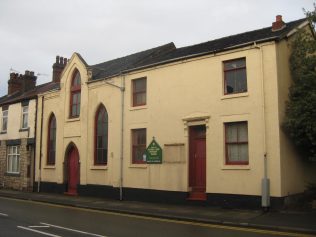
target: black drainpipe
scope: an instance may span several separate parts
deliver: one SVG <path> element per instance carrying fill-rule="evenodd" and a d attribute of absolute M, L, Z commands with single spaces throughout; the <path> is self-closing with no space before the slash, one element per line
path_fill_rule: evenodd
<path fill-rule="evenodd" d="M 42 96 L 42 98 L 41 103 L 42 101 L 41 108 L 41 124 L 40 137 L 40 141 L 39 146 L 40 144 L 39 159 L 39 171 L 38 184 L 37 191 L 40 192 L 41 175 L 42 156 L 42 142 L 43 126 L 43 117 L 44 101 L 44 96 Z"/>
<path fill-rule="evenodd" d="M 32 173 L 33 171 L 32 178 L 32 187 L 33 191 L 35 191 L 34 189 L 35 179 L 36 163 L 36 141 L 37 125 L 37 119 L 38 103 L 38 97 L 36 97 L 35 115 L 34 132 L 34 148 L 33 165 L 33 169 Z"/>

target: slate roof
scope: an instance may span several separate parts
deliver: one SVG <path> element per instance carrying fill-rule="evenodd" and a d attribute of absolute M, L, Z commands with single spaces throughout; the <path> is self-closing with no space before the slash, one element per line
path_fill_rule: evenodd
<path fill-rule="evenodd" d="M 16 103 L 26 100 L 32 99 L 36 98 L 39 93 L 42 93 L 50 90 L 59 89 L 60 87 L 59 83 L 51 82 L 50 82 L 36 86 L 34 89 L 24 92 L 25 93 L 21 92 L 17 91 L 18 92 L 11 94 L 13 95 L 7 95 L 0 97 L 0 106 Z"/>
<path fill-rule="evenodd" d="M 218 52 L 229 49 L 233 48 L 242 47 L 248 44 L 252 44 L 254 42 L 260 42 L 276 40 L 277 41 L 283 39 L 291 31 L 297 27 L 305 21 L 306 21 L 306 17 L 302 19 L 298 20 L 287 23 L 285 28 L 281 30 L 272 32 L 271 28 L 273 27 L 268 27 L 256 30 L 234 35 L 229 36 L 198 44 L 190 46 L 179 48 L 172 52 L 168 55 L 166 57 L 162 57 L 162 60 L 166 60 L 170 59 L 183 57 L 212 52 Z"/>
<path fill-rule="evenodd" d="M 94 65 L 88 67 L 92 69 L 92 80 L 94 80 L 118 75 L 119 73 L 136 70 L 137 68 L 148 67 L 156 64 L 167 63 L 164 61 L 175 61 L 187 57 L 194 57 L 210 53 L 218 52 L 247 45 L 256 42 L 272 41 L 273 40 L 277 41 L 283 39 L 291 31 L 306 21 L 306 17 L 298 20 L 286 23 L 286 27 L 281 30 L 273 32 L 271 29 L 273 27 L 268 27 L 256 30 L 221 38 L 190 46 L 178 48 L 172 42 L 168 44 L 120 58 Z"/>
<path fill-rule="evenodd" d="M 120 58 L 119 58 L 98 64 L 89 67 L 92 71 L 93 79 L 97 79 L 117 75 L 123 71 L 147 65 L 149 61 L 157 61 L 162 56 L 167 54 L 176 49 L 175 45 L 173 43 L 170 43 L 154 48 L 133 54 Z"/>

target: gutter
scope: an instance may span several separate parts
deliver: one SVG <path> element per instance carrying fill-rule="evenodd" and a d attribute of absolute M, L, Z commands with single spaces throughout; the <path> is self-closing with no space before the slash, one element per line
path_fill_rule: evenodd
<path fill-rule="evenodd" d="M 0 107 L 8 105 L 8 106 L 13 104 L 28 100 L 36 99 L 38 97 L 34 96 L 30 96 L 32 97 L 26 97 L 13 100 L 9 100 L 5 102 L 1 103 L 0 102 Z"/>
<path fill-rule="evenodd" d="M 161 65 L 178 61 L 183 60 L 185 60 L 193 58 L 207 55 L 211 54 L 215 54 L 217 53 L 226 51 L 251 45 L 255 44 L 254 43 L 253 41 L 245 43 L 227 47 L 219 50 L 205 51 L 207 52 L 198 53 L 180 57 L 172 59 L 170 59 L 155 63 L 127 70 L 123 71 L 123 73 L 127 73 L 138 70 L 145 69 L 147 68 Z M 261 40 L 255 41 L 258 43 L 263 43 L 269 41 L 278 40 L 278 37 L 270 37 Z"/>

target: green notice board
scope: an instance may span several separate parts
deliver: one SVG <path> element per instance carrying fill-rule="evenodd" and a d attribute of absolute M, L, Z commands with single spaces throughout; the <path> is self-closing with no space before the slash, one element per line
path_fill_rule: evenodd
<path fill-rule="evenodd" d="M 156 139 L 154 137 L 152 141 L 149 145 L 146 150 L 146 162 L 149 164 L 161 164 L 162 162 L 162 150 L 158 143 L 154 140 Z"/>

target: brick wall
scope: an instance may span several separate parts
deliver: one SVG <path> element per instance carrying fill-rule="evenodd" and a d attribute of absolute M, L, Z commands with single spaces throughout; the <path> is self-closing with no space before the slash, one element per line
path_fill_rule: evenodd
<path fill-rule="evenodd" d="M 30 177 L 28 177 L 28 168 L 30 174 L 31 170 L 31 161 L 32 147 L 28 148 L 27 143 L 27 139 L 21 139 L 20 150 L 20 173 L 18 174 L 9 174 L 5 171 L 7 171 L 7 148 L 6 141 L 1 141 L 0 152 L 0 187 L 10 189 L 29 191 L 32 191 L 32 182 Z"/>

